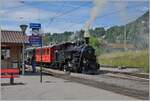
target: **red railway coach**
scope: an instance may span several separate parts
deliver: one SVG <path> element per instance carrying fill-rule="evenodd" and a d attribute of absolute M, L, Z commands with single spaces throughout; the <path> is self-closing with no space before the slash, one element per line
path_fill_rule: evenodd
<path fill-rule="evenodd" d="M 62 64 L 63 62 L 64 64 L 64 59 L 63 50 L 67 49 L 67 47 L 70 47 L 68 46 L 73 45 L 73 43 L 67 42 L 66 43 L 56 44 L 50 46 L 46 46 L 42 47 L 42 61 L 41 60 L 41 47 L 35 48 L 30 48 L 26 49 L 26 56 L 27 60 L 26 58 L 27 62 L 26 63 L 31 65 L 31 59 L 34 54 L 36 59 L 36 63 L 37 65 L 41 64 L 41 61 L 42 63 L 42 65 L 47 66 L 51 68 L 53 68 L 57 67 L 57 66 Z"/>
<path fill-rule="evenodd" d="M 47 64 L 51 64 L 56 62 L 56 58 L 58 58 L 56 54 L 56 50 L 59 51 L 60 51 L 65 49 L 69 46 L 73 44 L 69 42 L 65 42 L 67 43 L 55 44 L 56 45 L 42 47 L 42 63 Z M 37 48 L 36 47 L 35 53 L 36 59 L 36 63 L 38 63 L 36 64 L 41 63 L 41 47 Z"/>
<path fill-rule="evenodd" d="M 48 46 L 50 47 L 42 47 L 42 63 L 48 64 L 52 64 L 50 63 L 54 62 L 54 47 Z M 36 62 L 39 63 L 41 62 L 41 48 L 37 48 L 36 51 Z"/>

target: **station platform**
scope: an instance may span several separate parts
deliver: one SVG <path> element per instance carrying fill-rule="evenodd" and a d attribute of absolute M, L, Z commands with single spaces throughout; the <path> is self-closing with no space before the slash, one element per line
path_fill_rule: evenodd
<path fill-rule="evenodd" d="M 24 75 L 20 76 L 20 78 L 15 78 L 15 83 L 14 85 L 10 85 L 9 83 L 9 79 L 1 79 L 1 96 L 2 100 L 87 100 L 85 99 L 92 100 L 128 100 L 135 99 L 130 97 L 118 94 L 108 91 L 92 87 L 77 83 L 71 81 L 53 77 L 54 76 L 47 75 L 43 75 L 43 81 L 44 82 L 40 83 L 40 74 L 38 73 L 33 73 L 29 72 Z"/>

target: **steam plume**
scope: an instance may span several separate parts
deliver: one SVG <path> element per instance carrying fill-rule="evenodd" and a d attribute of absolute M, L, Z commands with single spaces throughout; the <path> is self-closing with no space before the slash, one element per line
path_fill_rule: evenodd
<path fill-rule="evenodd" d="M 93 0 L 94 6 L 91 11 L 90 18 L 86 23 L 85 26 L 85 32 L 84 37 L 89 37 L 90 36 L 88 32 L 88 31 L 91 27 L 94 21 L 96 20 L 97 16 L 99 16 L 103 8 L 107 2 L 107 0 Z"/>

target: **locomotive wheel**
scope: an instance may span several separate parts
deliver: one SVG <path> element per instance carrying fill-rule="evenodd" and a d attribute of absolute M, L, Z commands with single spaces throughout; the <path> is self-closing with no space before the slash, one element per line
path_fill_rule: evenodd
<path fill-rule="evenodd" d="M 62 64 L 58 64 L 58 67 L 57 68 L 62 71 L 64 68 Z"/>
<path fill-rule="evenodd" d="M 67 70 L 67 66 L 65 64 L 63 70 L 65 73 Z"/>
<path fill-rule="evenodd" d="M 85 66 L 81 67 L 81 73 L 83 73 L 84 75 L 85 71 L 85 67 L 83 67 Z"/>
<path fill-rule="evenodd" d="M 59 71 L 60 69 L 61 71 L 65 69 L 63 67 L 59 67 Z"/>
<path fill-rule="evenodd" d="M 77 70 L 77 73 L 81 73 L 82 71 L 81 67 L 80 69 L 79 67 Z"/>

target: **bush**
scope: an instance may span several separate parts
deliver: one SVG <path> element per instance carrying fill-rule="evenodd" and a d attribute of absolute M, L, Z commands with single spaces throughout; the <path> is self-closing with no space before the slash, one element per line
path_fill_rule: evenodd
<path fill-rule="evenodd" d="M 94 47 L 96 54 L 97 55 L 99 55 L 102 51 L 101 47 L 100 46 L 102 40 L 100 38 L 94 37 L 90 37 L 90 45 Z"/>

